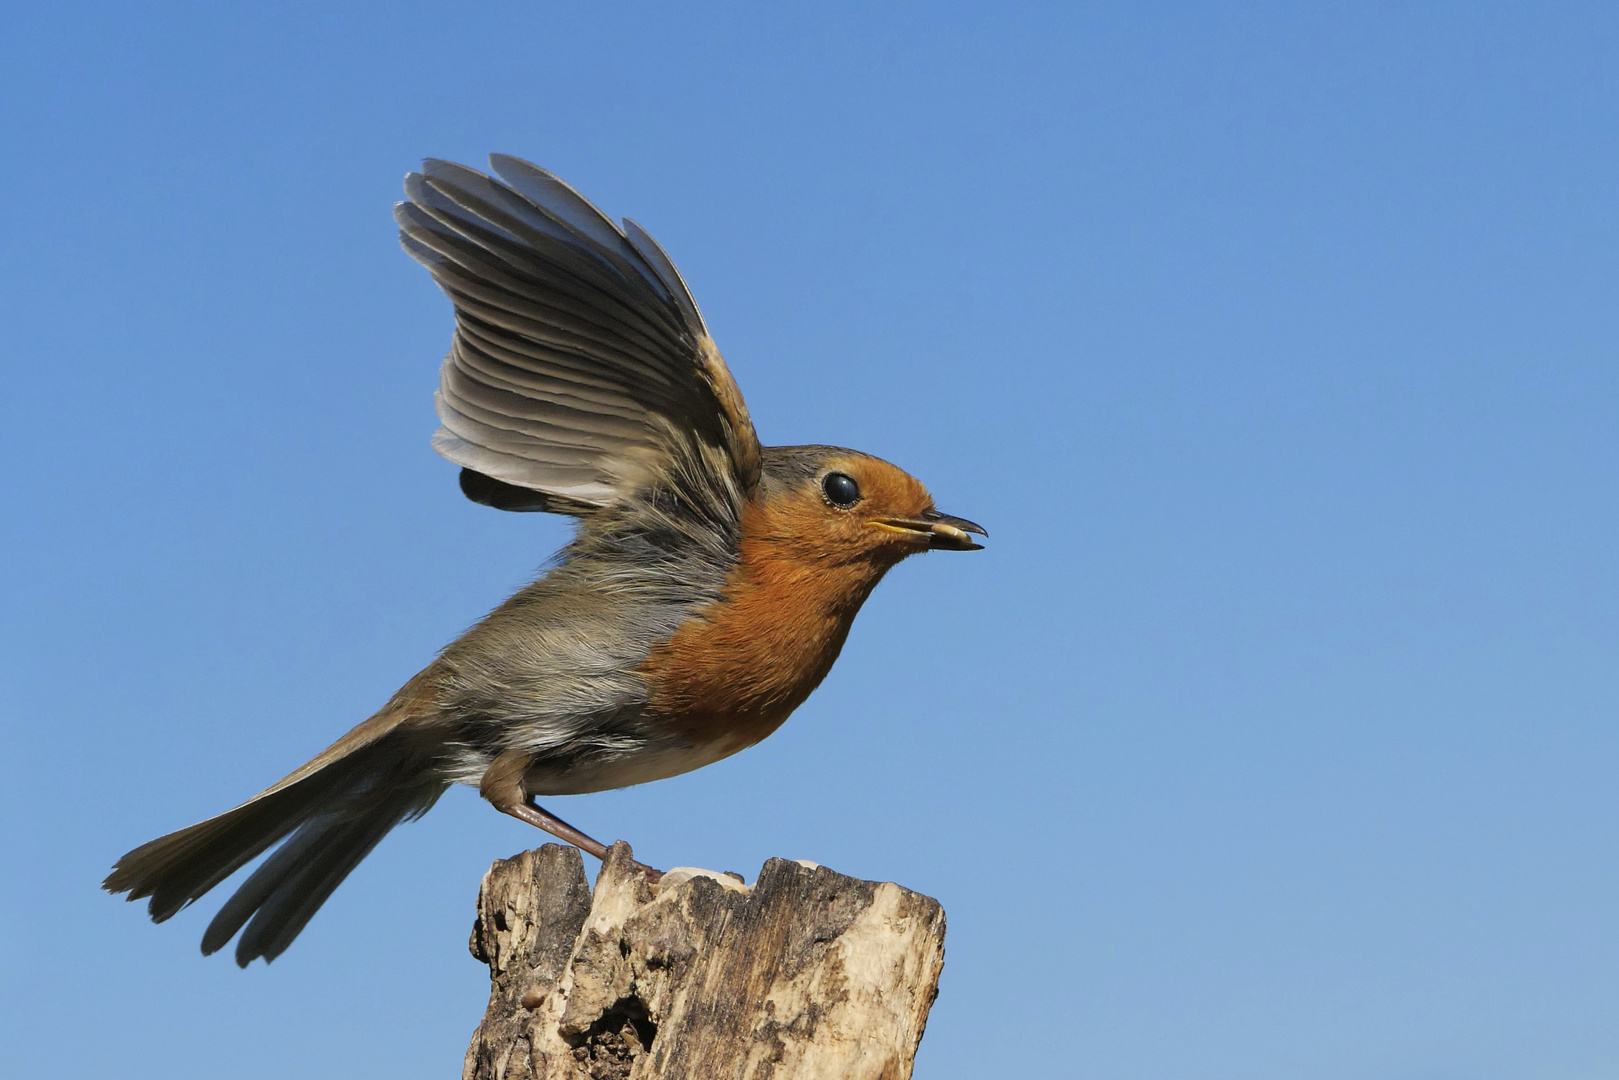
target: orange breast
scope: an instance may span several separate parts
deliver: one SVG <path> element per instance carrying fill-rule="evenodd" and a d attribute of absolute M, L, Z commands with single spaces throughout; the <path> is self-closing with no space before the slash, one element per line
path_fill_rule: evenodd
<path fill-rule="evenodd" d="M 881 576 L 881 570 L 864 563 L 817 557 L 801 543 L 814 521 L 793 522 L 793 510 L 749 505 L 743 516 L 739 560 L 721 598 L 695 614 L 671 639 L 655 647 L 641 668 L 652 688 L 648 709 L 695 745 L 711 747 L 716 758 L 750 746 L 774 731 L 825 677 L 840 651 L 855 614 Z"/>

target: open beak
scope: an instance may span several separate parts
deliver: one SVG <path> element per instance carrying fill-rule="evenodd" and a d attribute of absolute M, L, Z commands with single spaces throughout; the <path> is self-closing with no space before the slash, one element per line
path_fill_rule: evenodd
<path fill-rule="evenodd" d="M 983 545 L 974 541 L 969 534 L 987 536 L 986 530 L 972 521 L 928 509 L 914 518 L 885 518 L 872 521 L 871 525 L 895 532 L 906 533 L 926 541 L 929 549 L 966 551 L 982 549 Z"/>

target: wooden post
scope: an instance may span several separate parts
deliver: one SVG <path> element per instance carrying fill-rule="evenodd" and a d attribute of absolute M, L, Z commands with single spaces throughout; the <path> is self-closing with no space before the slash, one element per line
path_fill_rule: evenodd
<path fill-rule="evenodd" d="M 590 893 L 577 849 L 551 844 L 494 864 L 483 880 L 471 942 L 472 954 L 491 968 L 490 1005 L 466 1055 L 463 1080 L 904 1080 L 909 1077 L 943 963 L 944 912 L 935 900 L 890 884 L 860 881 L 811 864 L 771 858 L 750 889 L 739 877 L 686 868 L 671 870 L 655 889 L 635 870 L 627 844 L 615 844 Z"/>

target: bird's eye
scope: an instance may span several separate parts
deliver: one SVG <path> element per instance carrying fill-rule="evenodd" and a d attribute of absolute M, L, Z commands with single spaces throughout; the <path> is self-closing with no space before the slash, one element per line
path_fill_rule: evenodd
<path fill-rule="evenodd" d="M 822 488 L 826 498 L 834 507 L 845 509 L 853 506 L 860 498 L 859 486 L 854 479 L 840 472 L 833 472 L 826 475 L 822 482 Z"/>

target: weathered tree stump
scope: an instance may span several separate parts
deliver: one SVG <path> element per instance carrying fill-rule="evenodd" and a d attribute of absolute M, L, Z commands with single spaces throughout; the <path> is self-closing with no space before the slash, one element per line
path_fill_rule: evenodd
<path fill-rule="evenodd" d="M 904 1080 L 909 1076 L 943 964 L 944 913 L 937 901 L 889 883 L 863 882 L 811 864 L 771 858 L 750 889 L 736 876 L 684 868 L 671 871 L 655 888 L 636 870 L 628 845 L 615 844 L 590 893 L 578 849 L 551 844 L 494 864 L 483 880 L 471 942 L 473 955 L 491 967 L 490 1005 L 466 1055 L 463 1080 Z"/>

